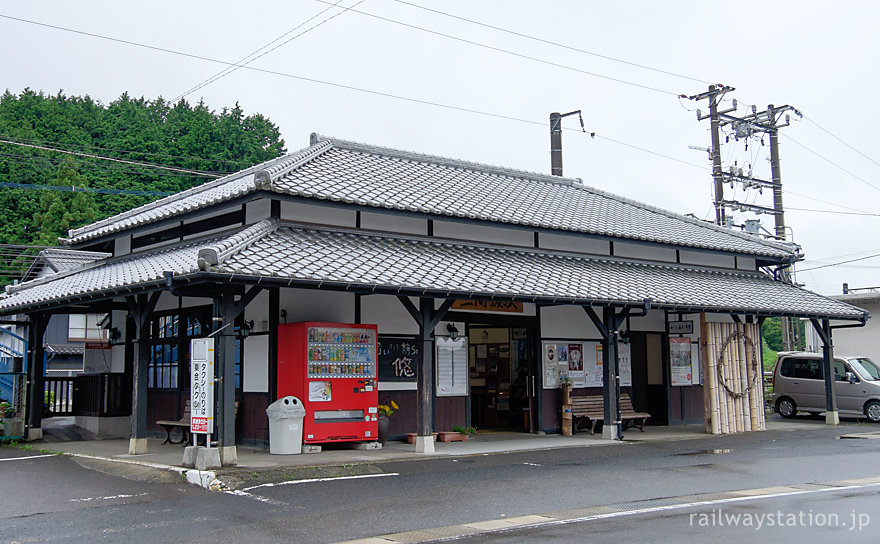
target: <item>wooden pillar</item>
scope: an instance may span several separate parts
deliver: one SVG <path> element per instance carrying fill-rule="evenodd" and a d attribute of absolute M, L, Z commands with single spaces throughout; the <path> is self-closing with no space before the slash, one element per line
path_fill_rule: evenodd
<path fill-rule="evenodd" d="M 834 380 L 834 362 L 832 332 L 830 320 L 824 318 L 821 322 L 817 319 L 811 319 L 814 329 L 816 330 L 823 342 L 823 365 L 826 405 L 826 424 L 836 425 L 839 424 L 839 417 L 836 398 L 836 390 Z"/>
<path fill-rule="evenodd" d="M 618 336 L 617 332 L 620 322 L 613 308 L 604 308 L 603 313 L 603 323 L 605 327 L 605 332 L 603 340 L 603 389 L 604 413 L 603 438 L 608 440 L 623 439 L 622 433 L 620 411 L 619 363 L 618 352 Z"/>
<path fill-rule="evenodd" d="M 273 402 L 278 399 L 277 392 L 278 358 L 278 342 L 280 315 L 280 288 L 269 288 L 269 332 L 268 361 L 269 366 L 268 371 L 268 381 L 269 403 Z"/>
<path fill-rule="evenodd" d="M 127 297 L 130 312 L 137 330 L 137 355 L 134 362 L 132 377 L 132 411 L 129 453 L 133 455 L 147 453 L 147 419 L 148 373 L 150 357 L 151 318 L 161 292 L 156 292 L 151 295 L 141 294 L 134 297 Z"/>
<path fill-rule="evenodd" d="M 417 419 L 418 435 L 416 441 L 416 453 L 430 453 L 434 451 L 433 432 L 434 392 L 434 348 L 433 331 L 451 307 L 453 300 L 449 299 L 444 302 L 439 309 L 434 310 L 434 300 L 426 297 L 420 298 L 418 309 L 405 295 L 397 297 L 419 326 L 419 339 L 422 351 L 422 364 L 418 371 L 417 382 L 417 392 L 418 406 Z"/>
<path fill-rule="evenodd" d="M 219 296 L 213 298 L 213 331 L 215 339 L 215 363 L 216 419 L 218 443 L 220 448 L 221 463 L 225 466 L 237 464 L 237 453 L 235 441 L 235 342 L 234 321 L 236 317 L 234 293 L 230 287 L 223 287 Z"/>
<path fill-rule="evenodd" d="M 27 440 L 36 440 L 42 438 L 42 415 L 45 393 L 44 377 L 45 373 L 45 351 L 43 345 L 43 339 L 50 316 L 43 313 L 29 314 L 28 339 L 29 348 L 27 373 L 28 387 L 28 421 Z"/>

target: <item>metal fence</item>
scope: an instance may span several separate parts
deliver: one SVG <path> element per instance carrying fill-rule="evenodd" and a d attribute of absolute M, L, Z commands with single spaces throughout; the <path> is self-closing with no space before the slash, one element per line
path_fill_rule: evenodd
<path fill-rule="evenodd" d="M 14 440 L 21 439 L 24 434 L 24 417 L 26 397 L 26 377 L 25 373 L 3 372 L 0 376 L 0 440 Z"/>

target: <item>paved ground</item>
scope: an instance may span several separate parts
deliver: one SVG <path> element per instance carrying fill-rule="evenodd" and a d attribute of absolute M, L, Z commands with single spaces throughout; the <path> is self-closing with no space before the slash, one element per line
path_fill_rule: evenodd
<path fill-rule="evenodd" d="M 283 541 L 326 543 L 356 539 L 381 544 L 457 539 L 467 542 L 601 541 L 624 536 L 626 541 L 675 541 L 711 538 L 722 542 L 754 539 L 752 528 L 694 527 L 688 516 L 720 510 L 736 513 L 768 513 L 772 507 L 794 513 L 810 512 L 864 515 L 880 524 L 879 471 L 873 470 L 880 447 L 878 440 L 838 440 L 845 435 L 877 436 L 877 427 L 850 423 L 835 428 L 806 418 L 792 422 L 771 419 L 770 432 L 711 437 L 691 428 L 649 428 L 646 433 L 627 432 L 628 442 L 606 442 L 588 435 L 571 437 L 489 436 L 463 444 L 442 444 L 448 451 L 428 456 L 413 453 L 411 446 L 398 444 L 381 451 L 343 450 L 310 455 L 274 456 L 259 452 L 242 452 L 266 467 L 229 469 L 219 475 L 227 484 L 226 492 L 216 493 L 185 484 L 180 476 L 161 463 L 145 464 L 143 459 L 182 458 L 181 446 L 164 446 L 161 452 L 133 459 L 125 454 L 126 440 L 41 445 L 53 448 L 103 450 L 107 458 L 43 454 L 36 450 L 0 449 L 0 482 L 16 493 L 0 493 L 0 542 L 124 542 L 128 544 L 177 541 L 275 543 Z M 873 532 L 838 529 L 815 532 L 838 540 L 865 541 Z M 779 539 L 809 541 L 817 528 L 791 527 Z M 761 541 L 779 533 L 764 530 Z"/>

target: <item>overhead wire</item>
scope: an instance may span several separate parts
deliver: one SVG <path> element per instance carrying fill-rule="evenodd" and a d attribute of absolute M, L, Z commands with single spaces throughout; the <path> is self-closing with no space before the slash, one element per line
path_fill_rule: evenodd
<path fill-rule="evenodd" d="M 866 185 L 880 192 L 880 187 L 877 186 L 840 165 L 801 143 L 788 135 L 783 135 L 786 139 L 792 142 L 819 158 L 840 170 Z"/>
<path fill-rule="evenodd" d="M 69 143 L 54 142 L 4 134 L 0 134 L 0 139 L 5 139 L 23 142 L 32 144 L 50 146 L 60 146 L 82 150 L 97 150 L 101 152 L 111 152 L 115 153 L 143 155 L 166 158 L 185 159 L 194 159 L 206 162 L 217 163 L 224 163 L 239 166 L 243 164 L 247 164 L 247 161 L 237 160 L 231 160 L 212 158 L 208 158 L 192 155 L 186 155 L 182 154 L 176 155 L 146 151 L 126 150 L 110 148 L 100 146 Z"/>
<path fill-rule="evenodd" d="M 210 177 L 217 178 L 223 175 L 215 172 L 208 172 L 170 167 L 166 166 L 127 160 L 84 153 L 25 143 L 10 140 L 0 139 L 0 143 L 48 151 L 61 153 L 88 158 L 97 159 L 150 168 L 173 172 L 188 174 L 193 174 L 205 177 Z"/>
<path fill-rule="evenodd" d="M 442 37 L 524 59 L 571 71 L 602 79 L 673 96 L 678 96 L 682 93 L 667 90 L 644 84 L 634 82 L 581 69 L 571 66 L 520 53 L 445 33 L 386 17 L 348 7 L 338 6 L 342 9 L 362 15 Z M 329 4 L 329 0 L 314 0 L 320 3 Z"/>
<path fill-rule="evenodd" d="M 292 33 L 306 24 L 342 3 L 345 0 L 337 0 L 335 3 L 327 7 L 320 12 L 263 46 L 251 53 L 240 59 L 234 65 L 225 67 L 224 69 L 174 98 L 171 102 L 176 102 L 190 94 L 236 71 L 240 68 L 256 60 L 298 38 L 326 23 L 344 13 L 344 11 L 335 14 L 323 21 L 313 26 L 270 49 L 262 53 L 259 52 Z M 366 0 L 359 0 L 353 7 L 359 5 Z"/>
<path fill-rule="evenodd" d="M 8 15 L 0 14 L 2 18 L 114 42 L 198 60 L 242 68 L 256 72 L 288 78 L 398 100 L 472 114 L 544 127 L 547 123 L 514 116 L 490 112 L 423 99 L 410 97 L 397 94 L 283 72 L 225 61 L 218 59 L 113 37 Z M 703 170 L 707 168 L 706 167 L 599 134 L 594 137 L 633 149 Z M 786 136 L 794 142 L 874 188 L 877 187 L 858 177 L 791 138 Z M 633 85 L 677 96 L 680 94 L 638 84 Z M 216 174 L 194 171 L 189 171 L 200 175 L 220 177 Z M 344 10 L 352 9 L 340 6 L 336 6 Z M 608 77 L 596 74 L 586 73 L 600 77 Z M 433 33 L 434 31 L 413 27 Z M 483 48 L 483 44 L 473 43 Z M 143 167 L 145 163 L 135 163 Z M 316 0 L 323 3 L 329 3 L 323 0 Z M 494 49 L 503 50 L 489 46 L 484 46 Z M 49 147 L 48 150 L 59 151 Z M 620 80 L 623 83 L 632 83 Z M 354 9 L 358 13 L 364 13 Z"/>
<path fill-rule="evenodd" d="M 819 124 L 811 118 L 803 115 L 803 118 L 830 136 L 864 158 L 876 165 L 880 167 L 880 163 L 861 151 L 842 139 Z"/>
<path fill-rule="evenodd" d="M 712 82 L 702 79 L 638 63 L 560 43 L 478 21 L 435 9 L 430 8 L 402 0 L 392 0 L 398 3 L 451 18 L 512 35 L 576 52 L 635 67 L 667 75 L 685 79 L 701 83 L 711 84 Z"/>
<path fill-rule="evenodd" d="M 870 259 L 880 257 L 880 253 L 867 256 L 848 260 L 839 262 L 816 266 L 798 270 L 798 272 L 805 272 L 830 267 L 843 265 L 851 263 Z"/>

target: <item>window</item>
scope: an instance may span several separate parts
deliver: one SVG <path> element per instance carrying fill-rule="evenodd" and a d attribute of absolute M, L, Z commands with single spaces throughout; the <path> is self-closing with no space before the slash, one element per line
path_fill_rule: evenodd
<path fill-rule="evenodd" d="M 824 379 L 824 374 L 822 370 L 821 360 L 817 359 L 806 359 L 786 358 L 782 363 L 780 370 L 781 375 L 786 377 L 806 379 Z"/>
<path fill-rule="evenodd" d="M 186 391 L 190 388 L 189 351 L 191 338 L 204 337 L 211 329 L 211 306 L 205 307 L 189 308 L 165 312 L 155 316 L 151 323 L 151 348 L 148 375 L 148 388 L 165 389 Z M 234 352 L 236 389 L 240 390 L 244 342 L 236 338 Z"/>
<path fill-rule="evenodd" d="M 106 318 L 106 314 L 70 314 L 68 317 L 68 341 L 73 342 L 104 342 L 108 341 L 108 331 L 102 328 L 100 324 Z"/>

